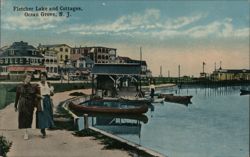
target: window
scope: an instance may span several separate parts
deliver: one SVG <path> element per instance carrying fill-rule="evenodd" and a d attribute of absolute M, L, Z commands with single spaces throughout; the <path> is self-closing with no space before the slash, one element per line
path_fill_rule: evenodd
<path fill-rule="evenodd" d="M 36 55 L 36 51 L 32 51 L 32 55 Z"/>
<path fill-rule="evenodd" d="M 19 61 L 19 58 L 15 58 L 15 63 L 16 65 Z"/>
<path fill-rule="evenodd" d="M 20 64 L 23 64 L 23 58 L 20 58 Z"/>
<path fill-rule="evenodd" d="M 63 48 L 60 48 L 61 53 L 63 50 Z"/>
<path fill-rule="evenodd" d="M 14 50 L 10 50 L 9 53 L 9 55 L 15 55 L 15 51 Z"/>
<path fill-rule="evenodd" d="M 57 67 L 54 67 L 54 73 L 57 73 Z"/>
<path fill-rule="evenodd" d="M 66 47 L 65 52 L 68 52 L 68 49 Z"/>
<path fill-rule="evenodd" d="M 65 55 L 65 60 L 68 60 L 68 55 Z"/>
<path fill-rule="evenodd" d="M 60 55 L 60 59 L 62 62 L 63 58 L 63 55 Z"/>

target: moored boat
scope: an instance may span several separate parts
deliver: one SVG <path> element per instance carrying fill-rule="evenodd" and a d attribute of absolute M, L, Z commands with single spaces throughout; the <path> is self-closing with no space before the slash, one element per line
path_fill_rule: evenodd
<path fill-rule="evenodd" d="M 173 102 L 187 105 L 191 103 L 191 98 L 194 96 L 176 96 L 172 94 L 160 94 L 159 97 L 161 98 L 165 98 L 165 101 L 169 102 Z"/>
<path fill-rule="evenodd" d="M 250 94 L 250 91 L 249 90 L 241 89 L 240 92 L 241 92 L 240 95 L 246 95 Z"/>
<path fill-rule="evenodd" d="M 142 114 L 147 112 L 148 111 L 148 107 L 147 104 L 143 103 L 133 102 L 126 101 L 112 100 L 89 100 L 79 104 L 76 104 L 72 102 L 68 105 L 70 109 L 78 112 L 91 113 L 105 113 L 124 114 Z"/>

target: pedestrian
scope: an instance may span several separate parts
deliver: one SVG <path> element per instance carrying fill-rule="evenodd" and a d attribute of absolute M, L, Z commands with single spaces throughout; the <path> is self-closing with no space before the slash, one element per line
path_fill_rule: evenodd
<path fill-rule="evenodd" d="M 150 95 L 152 99 L 154 98 L 155 88 L 154 84 L 151 84 L 150 87 Z"/>
<path fill-rule="evenodd" d="M 47 80 L 47 76 L 46 73 L 41 73 L 41 80 L 38 84 L 38 86 L 40 89 L 40 95 L 41 99 L 40 103 L 37 108 L 36 117 L 37 123 L 36 127 L 40 129 L 41 129 L 42 138 L 45 138 L 46 136 L 46 128 L 52 128 L 54 127 L 53 114 L 52 102 L 50 97 L 52 94 L 52 90 L 49 86 L 46 80 Z"/>
<path fill-rule="evenodd" d="M 16 92 L 15 105 L 14 103 L 15 109 L 15 111 L 18 111 L 18 128 L 21 129 L 25 129 L 24 138 L 26 140 L 30 139 L 29 138 L 28 132 L 28 128 L 31 128 L 32 126 L 33 114 L 35 105 L 36 91 L 36 87 L 30 83 L 31 81 L 31 74 L 26 74 L 25 78 L 22 84 L 17 86 Z"/>

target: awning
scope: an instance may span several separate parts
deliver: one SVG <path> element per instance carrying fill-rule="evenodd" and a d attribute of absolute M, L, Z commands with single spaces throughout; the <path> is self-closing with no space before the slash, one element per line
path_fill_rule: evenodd
<path fill-rule="evenodd" d="M 140 64 L 135 64 L 129 63 L 131 64 L 95 64 L 93 68 L 92 69 L 91 73 L 93 74 L 100 75 L 140 75 L 141 69 Z"/>
<path fill-rule="evenodd" d="M 31 71 L 29 72 L 33 71 L 37 71 L 35 70 L 40 71 L 46 71 L 46 68 L 43 66 L 8 66 L 7 69 L 9 72 L 14 71 Z"/>

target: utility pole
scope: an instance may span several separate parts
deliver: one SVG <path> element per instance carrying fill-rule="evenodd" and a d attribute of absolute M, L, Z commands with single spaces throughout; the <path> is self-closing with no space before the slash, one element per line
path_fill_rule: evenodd
<path fill-rule="evenodd" d="M 203 62 L 203 74 L 204 74 L 205 62 Z"/>
<path fill-rule="evenodd" d="M 160 66 L 160 77 L 163 77 L 162 72 L 162 66 Z"/>
<path fill-rule="evenodd" d="M 142 92 L 141 88 L 142 84 L 141 82 L 142 68 L 142 47 L 140 47 L 140 94 Z"/>
<path fill-rule="evenodd" d="M 180 65 L 178 65 L 178 73 L 179 83 L 180 81 Z"/>

